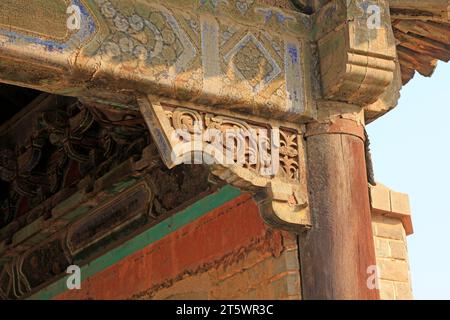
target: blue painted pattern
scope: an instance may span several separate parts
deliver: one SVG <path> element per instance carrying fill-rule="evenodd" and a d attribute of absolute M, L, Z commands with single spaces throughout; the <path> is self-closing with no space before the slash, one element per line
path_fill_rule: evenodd
<path fill-rule="evenodd" d="M 0 29 L 0 34 L 8 37 L 10 43 L 14 43 L 18 41 L 23 41 L 32 44 L 43 46 L 49 51 L 62 51 L 76 47 L 78 47 L 87 41 L 96 31 L 97 27 L 94 19 L 91 15 L 87 7 L 79 0 L 72 0 L 70 4 L 78 6 L 80 8 L 81 18 L 81 29 L 71 35 L 64 43 L 56 40 L 47 39 L 37 36 L 33 36 L 10 30 Z M 67 15 L 68 19 L 69 15 Z"/>

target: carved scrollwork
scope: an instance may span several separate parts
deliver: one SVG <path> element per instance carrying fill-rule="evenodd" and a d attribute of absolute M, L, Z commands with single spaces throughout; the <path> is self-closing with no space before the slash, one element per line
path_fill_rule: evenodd
<path fill-rule="evenodd" d="M 223 143 L 224 147 L 223 151 L 226 155 L 228 152 L 232 153 L 232 160 L 235 162 L 240 162 L 243 167 L 254 172 L 260 172 L 262 167 L 269 167 L 271 163 L 269 154 L 263 154 L 258 150 L 269 144 L 268 138 L 263 136 L 257 131 L 258 127 L 249 125 L 247 122 L 229 117 L 220 116 L 207 113 L 205 117 L 206 128 L 216 130 L 220 133 L 225 134 L 225 141 L 227 138 L 233 140 L 231 144 Z M 258 141 L 263 140 L 265 141 L 258 146 Z M 209 140 L 213 140 L 214 137 L 208 137 Z M 265 128 L 258 128 L 264 130 Z M 214 141 L 209 142 L 214 143 Z"/>
<path fill-rule="evenodd" d="M 297 231 L 302 227 L 309 228 L 309 216 L 303 153 L 303 147 L 300 128 L 287 124 L 274 126 L 264 119 L 256 119 L 240 118 L 224 113 L 201 106 L 180 107 L 171 102 L 150 103 L 150 97 L 140 97 L 139 102 L 141 111 L 157 145 L 164 163 L 171 169 L 182 163 L 209 164 L 211 174 L 219 179 L 242 189 L 253 193 L 261 206 L 262 214 L 266 221 L 277 227 Z"/>
<path fill-rule="evenodd" d="M 142 119 L 137 111 L 133 114 L 127 112 L 121 113 L 103 109 L 99 106 L 82 103 L 74 99 L 56 99 L 52 96 L 45 96 L 39 111 L 30 110 L 18 128 L 27 127 L 31 129 L 24 132 L 16 132 L 14 128 L 6 134 L 12 138 L 2 138 L 2 145 L 0 151 L 0 182 L 1 186 L 0 201 L 1 218 L 0 227 L 5 226 L 13 220 L 21 218 L 19 224 L 23 225 L 44 214 L 44 210 L 29 216 L 28 212 L 67 187 L 72 187 L 84 177 L 90 175 L 94 178 L 107 172 L 115 165 L 125 160 L 135 153 L 139 154 L 148 143 L 148 133 L 144 130 Z"/>
<path fill-rule="evenodd" d="M 55 146 L 63 149 L 70 158 L 79 162 L 85 162 L 89 161 L 90 157 L 85 151 L 96 147 L 97 143 L 94 139 L 84 134 L 94 125 L 94 116 L 86 109 L 81 109 L 81 111 L 73 117 L 67 119 L 66 115 L 60 112 L 50 111 L 44 113 L 42 117 L 44 124 L 49 134 L 50 143 Z"/>
<path fill-rule="evenodd" d="M 281 167 L 289 179 L 295 180 L 299 180 L 299 145 L 297 141 L 299 135 L 285 131 L 280 131 L 280 157 Z"/>
<path fill-rule="evenodd" d="M 173 127 L 177 130 L 185 130 L 191 134 L 195 134 L 195 124 L 201 122 L 201 117 L 197 112 L 186 109 L 178 108 L 172 112 L 168 111 L 167 113 L 171 118 Z"/>

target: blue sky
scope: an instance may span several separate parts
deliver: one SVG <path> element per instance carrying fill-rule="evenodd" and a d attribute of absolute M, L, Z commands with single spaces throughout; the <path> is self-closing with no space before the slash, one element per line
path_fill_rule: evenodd
<path fill-rule="evenodd" d="M 414 294 L 416 299 L 450 299 L 450 130 L 450 64 L 440 63 L 434 75 L 430 79 L 418 75 L 402 89 L 402 95 L 398 107 L 368 126 L 376 180 L 397 191 L 409 194 L 412 208 L 414 234 L 408 238 L 408 246 Z"/>

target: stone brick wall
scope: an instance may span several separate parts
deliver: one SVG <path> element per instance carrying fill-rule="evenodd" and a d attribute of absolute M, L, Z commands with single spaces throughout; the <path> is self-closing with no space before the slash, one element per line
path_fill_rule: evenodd
<path fill-rule="evenodd" d="M 409 266 L 406 236 L 412 233 L 412 228 L 409 204 L 409 200 L 407 195 L 395 192 L 381 185 L 371 188 L 372 223 L 377 261 L 379 282 L 381 299 L 396 300 L 404 300 L 413 299 Z"/>

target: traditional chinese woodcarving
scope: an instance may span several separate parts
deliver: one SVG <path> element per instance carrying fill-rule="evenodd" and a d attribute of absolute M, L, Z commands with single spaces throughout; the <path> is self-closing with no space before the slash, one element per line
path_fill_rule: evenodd
<path fill-rule="evenodd" d="M 30 112 L 29 117 L 13 123 L 5 128 L 2 144 L 0 167 L 2 180 L 11 186 L 9 194 L 2 194 L 2 201 L 8 198 L 9 210 L 16 211 L 14 215 L 5 215 L 19 217 L 29 209 L 38 205 L 46 199 L 61 190 L 72 185 L 94 167 L 105 161 L 111 155 L 113 150 L 117 152 L 120 148 L 120 144 L 115 144 L 113 136 L 109 134 L 95 122 L 93 114 L 85 105 L 79 104 L 76 100 L 60 98 L 60 103 L 41 112 L 37 111 Z M 54 97 L 49 96 L 42 101 L 41 105 L 45 106 L 56 103 Z M 26 126 L 30 126 L 27 131 L 21 132 Z M 3 221 L 2 226 L 10 221 Z M 43 108 L 39 106 L 35 109 Z"/>
<path fill-rule="evenodd" d="M 205 166 L 180 166 L 172 170 L 164 167 L 139 112 L 86 101 L 81 101 L 44 94 L 24 110 L 25 117 L 11 119 L 0 127 L 0 219 L 0 298 L 22 298 L 63 273 L 69 264 L 82 262 L 135 233 L 163 219 L 193 199 L 213 190 L 208 178 L 209 172 Z"/>
<path fill-rule="evenodd" d="M 184 107 L 168 102 L 152 103 L 148 97 L 141 97 L 139 101 L 142 113 L 157 145 L 164 163 L 170 168 L 185 162 L 208 164 L 213 175 L 228 183 L 247 191 L 253 192 L 261 207 L 261 212 L 266 221 L 277 227 L 297 231 L 309 227 L 309 220 L 302 127 L 287 123 L 269 123 L 255 117 L 239 117 L 222 109 L 221 115 L 215 109 L 204 107 Z"/>
<path fill-rule="evenodd" d="M 255 143 L 254 139 L 244 139 L 243 165 L 210 165 L 211 172 L 225 181 L 260 195 L 262 191 L 274 199 L 272 217 L 279 220 L 278 226 L 291 228 L 295 225 L 308 225 L 306 180 L 304 170 L 302 124 L 314 120 L 322 120 L 324 102 L 346 103 L 361 109 L 376 102 L 389 88 L 394 78 L 396 53 L 389 12 L 389 1 L 375 0 L 370 4 L 376 7 L 380 16 L 373 21 L 372 12 L 366 1 L 294 1 L 300 11 L 286 1 L 278 7 L 263 1 L 163 1 L 139 2 L 112 0 L 80 1 L 76 2 L 82 10 L 81 29 L 61 35 L 61 14 L 55 11 L 54 27 L 37 34 L 20 25 L 23 21 L 13 21 L 9 30 L 0 29 L 0 56 L 12 69 L 17 70 L 17 60 L 30 65 L 29 55 L 35 58 L 29 68 L 32 80 L 20 73 L 0 69 L 6 80 L 42 89 L 82 97 L 91 103 L 115 105 L 132 113 L 141 108 L 164 161 L 171 169 L 183 156 L 171 158 L 171 153 L 179 147 L 169 138 L 173 131 L 184 127 L 194 136 L 195 122 L 202 122 L 202 130 L 239 128 L 245 132 L 263 129 L 277 134 L 267 135 L 265 142 Z M 101 119 L 94 108 L 89 112 L 81 110 L 68 119 L 55 117 L 43 121 L 51 146 L 64 153 L 68 161 L 86 165 L 107 154 L 131 138 L 110 126 L 114 134 L 106 133 L 105 128 L 91 136 L 96 129 L 93 118 Z M 43 147 L 38 135 L 27 147 L 29 163 L 20 161 L 21 168 L 11 164 L 2 165 L 2 173 L 14 182 L 19 194 L 46 193 L 47 184 L 35 189 L 36 182 L 29 175 L 24 183 L 23 175 L 36 164 Z M 59 75 L 56 80 L 41 81 L 37 74 L 49 74 L 49 68 Z M 135 96 L 151 96 L 150 101 L 136 104 Z M 281 168 L 272 175 L 263 173 L 275 167 Z M 114 112 L 101 108 L 108 117 L 115 117 Z M 51 179 L 54 190 L 58 175 L 54 173 Z M 58 172 L 63 164 L 55 163 L 53 172 Z M 210 149 L 213 144 L 201 142 L 202 148 Z M 161 104 L 169 96 L 173 106 Z M 50 51 L 51 63 L 43 59 Z M 272 152 L 268 145 L 275 145 L 278 152 Z M 8 19 L 0 16 L 0 24 Z M 18 51 L 28 53 L 16 57 Z M 41 67 L 47 71 L 36 72 Z"/>
<path fill-rule="evenodd" d="M 209 191 L 208 172 L 204 166 L 180 166 L 172 170 L 164 169 L 160 163 L 153 162 L 154 154 L 151 147 L 146 149 L 139 160 L 125 163 L 132 164 L 127 170 L 124 164 L 112 170 L 109 174 L 116 177 L 116 183 L 112 185 L 113 190 L 104 189 L 109 183 L 102 178 L 98 179 L 100 190 L 88 193 L 80 191 L 73 195 L 71 199 L 79 199 L 74 204 L 63 208 L 59 205 L 52 209 L 53 217 L 46 219 L 40 218 L 26 227 L 16 230 L 12 245 L 7 245 L 4 241 L 0 241 L 0 299 L 12 299 L 23 298 L 64 273 L 69 264 L 83 264 L 94 256 L 105 251 L 109 248 L 168 217 L 175 210 L 185 203 Z M 21 233 L 28 229 L 26 237 L 22 238 Z M 126 171 L 121 174 L 128 178 L 122 179 L 119 172 Z M 129 177 L 134 171 L 134 179 Z M 5 232 L 5 227 L 0 232 Z"/>

